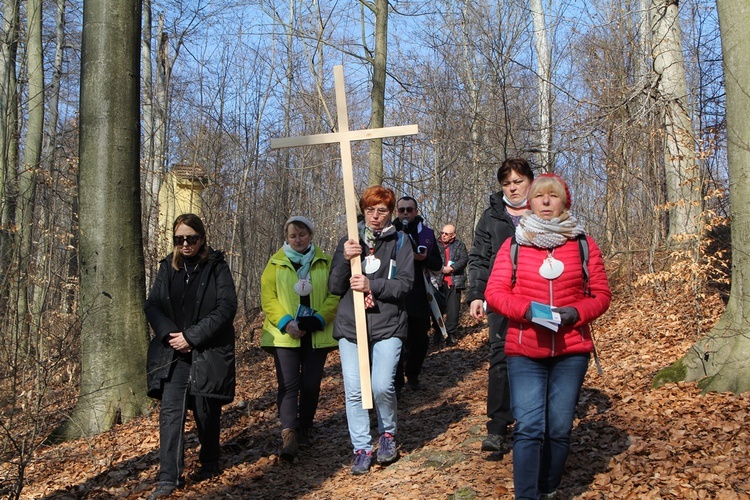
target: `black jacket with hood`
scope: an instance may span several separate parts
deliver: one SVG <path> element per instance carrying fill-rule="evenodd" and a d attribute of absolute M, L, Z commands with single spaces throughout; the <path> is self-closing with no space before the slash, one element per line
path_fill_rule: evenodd
<path fill-rule="evenodd" d="M 209 256 L 201 268 L 192 325 L 182 332 L 191 349 L 192 361 L 189 386 L 191 395 L 216 398 L 227 404 L 234 399 L 236 382 L 235 359 L 235 333 L 233 322 L 237 307 L 236 291 L 229 267 L 221 252 L 209 249 Z M 148 396 L 161 399 L 164 382 L 169 375 L 171 363 L 176 360 L 177 352 L 168 343 L 170 333 L 182 331 L 175 323 L 175 317 L 170 298 L 170 285 L 176 272 L 172 266 L 172 254 L 162 260 L 154 283 L 144 307 L 147 319 L 153 330 L 154 336 L 149 345 L 147 360 Z"/>

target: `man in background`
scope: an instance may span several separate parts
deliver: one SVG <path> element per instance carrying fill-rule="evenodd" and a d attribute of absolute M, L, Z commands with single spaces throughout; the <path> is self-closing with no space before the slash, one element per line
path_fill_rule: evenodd
<path fill-rule="evenodd" d="M 408 332 L 406 341 L 402 350 L 395 381 L 397 391 L 400 392 L 405 383 L 404 376 L 409 387 L 414 390 L 420 389 L 419 377 L 429 346 L 429 331 L 431 324 L 431 309 L 428 302 L 425 277 L 429 271 L 439 272 L 442 266 L 442 262 L 434 231 L 425 224 L 423 219 L 419 214 L 417 201 L 408 195 L 397 200 L 397 218 L 394 222 L 396 229 L 403 232 L 412 246 L 414 254 L 414 285 L 406 300 L 406 306 L 408 318 Z"/>
<path fill-rule="evenodd" d="M 468 263 L 468 253 L 465 245 L 456 235 L 456 227 L 451 224 L 446 224 L 441 231 L 438 241 L 438 248 L 441 254 L 443 265 L 441 270 L 442 278 L 439 284 L 439 290 L 445 300 L 445 325 L 447 333 L 446 344 L 453 346 L 456 342 L 462 292 L 466 287 L 465 269 Z M 439 329 L 435 334 L 435 343 L 439 343 L 440 335 Z"/>

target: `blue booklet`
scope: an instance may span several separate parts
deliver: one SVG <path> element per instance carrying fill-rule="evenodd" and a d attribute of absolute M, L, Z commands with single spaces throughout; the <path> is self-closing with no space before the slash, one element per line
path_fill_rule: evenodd
<path fill-rule="evenodd" d="M 531 321 L 544 327 L 557 332 L 561 321 L 559 313 L 552 311 L 552 307 L 548 305 L 533 301 L 531 303 L 532 317 Z"/>
<path fill-rule="evenodd" d="M 315 312 L 314 309 L 311 308 L 302 304 L 300 304 L 297 309 L 295 317 L 295 320 L 299 320 L 299 318 L 313 316 Z"/>

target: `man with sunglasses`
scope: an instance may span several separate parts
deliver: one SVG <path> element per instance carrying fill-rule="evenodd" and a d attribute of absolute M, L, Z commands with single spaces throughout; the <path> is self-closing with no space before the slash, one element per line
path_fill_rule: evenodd
<path fill-rule="evenodd" d="M 440 234 L 438 245 L 443 263 L 441 271 L 439 289 L 445 300 L 445 311 L 446 315 L 445 324 L 447 332 L 446 344 L 455 345 L 459 316 L 462 290 L 466 288 L 466 279 L 465 272 L 468 262 L 468 252 L 464 243 L 456 237 L 456 227 L 451 224 L 446 224 Z M 437 331 L 434 337 L 435 344 L 440 343 L 440 335 Z"/>
<path fill-rule="evenodd" d="M 408 330 L 406 342 L 400 358 L 395 381 L 397 392 L 401 391 L 405 383 L 405 375 L 410 389 L 419 390 L 419 377 L 429 346 L 429 330 L 431 326 L 431 309 L 428 301 L 426 289 L 430 271 L 439 272 L 442 267 L 442 259 L 438 248 L 434 231 L 426 225 L 418 210 L 417 200 L 409 196 L 404 196 L 397 201 L 397 218 L 394 222 L 396 229 L 403 232 L 412 246 L 414 258 L 414 283 L 411 291 L 406 299 L 406 304 L 408 319 Z"/>

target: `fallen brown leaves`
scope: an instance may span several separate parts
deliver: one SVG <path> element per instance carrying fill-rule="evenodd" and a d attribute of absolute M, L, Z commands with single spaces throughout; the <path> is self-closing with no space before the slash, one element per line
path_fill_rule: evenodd
<path fill-rule="evenodd" d="M 275 412 L 275 378 L 272 360 L 246 334 L 240 346 L 237 402 L 225 408 L 222 436 L 225 470 L 219 477 L 175 492 L 173 498 L 353 498 L 365 495 L 370 499 L 451 498 L 512 498 L 512 454 L 485 454 L 478 449 L 485 431 L 486 353 L 486 325 L 474 325 L 467 317 L 462 338 L 456 347 L 432 349 L 425 364 L 421 391 L 405 390 L 400 401 L 398 437 L 402 459 L 387 467 L 375 466 L 369 475 L 353 477 L 348 472 L 351 455 L 344 410 L 342 381 L 336 352 L 329 357 L 317 420 L 317 445 L 303 451 L 298 463 L 291 465 L 277 459 L 280 429 Z M 750 395 L 714 394 L 701 395 L 694 384 L 671 384 L 656 390 L 649 389 L 654 372 L 678 359 L 717 318 L 723 307 L 718 299 L 703 300 L 700 321 L 694 304 L 690 299 L 628 289 L 617 290 L 612 308 L 597 324 L 596 337 L 604 372 L 600 376 L 592 366 L 583 390 L 567 471 L 561 488 L 562 498 L 750 499 L 750 432 L 747 427 Z M 157 411 L 97 437 L 40 449 L 27 471 L 24 498 L 71 498 L 132 499 L 145 497 L 153 486 L 158 468 L 158 436 Z M 186 457 L 188 472 L 196 466 L 197 439 L 189 420 Z"/>

